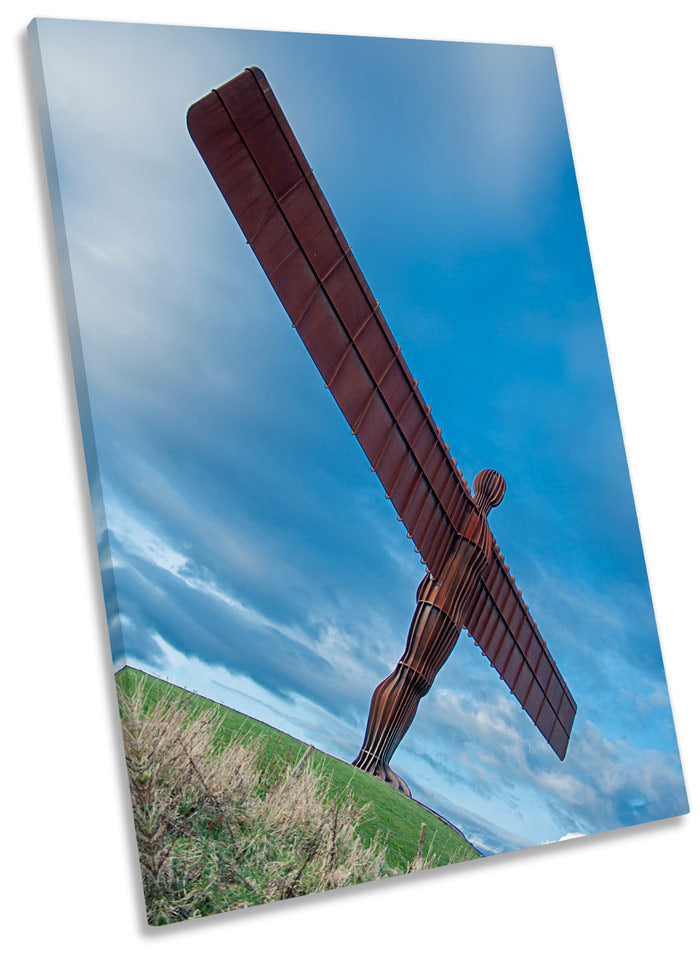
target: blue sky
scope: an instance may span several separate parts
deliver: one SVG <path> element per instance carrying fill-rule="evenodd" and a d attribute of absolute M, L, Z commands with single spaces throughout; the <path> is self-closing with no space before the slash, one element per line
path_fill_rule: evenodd
<path fill-rule="evenodd" d="M 125 661 L 222 701 L 349 760 L 361 744 L 371 692 L 402 652 L 423 568 L 395 514 L 198 155 L 184 127 L 187 106 L 252 63 L 264 69 L 465 477 L 491 465 L 507 478 L 507 496 L 490 517 L 493 531 L 580 708 L 567 757 L 561 764 L 465 633 L 392 761 L 419 798 L 454 820 L 484 851 L 501 851 L 683 813 L 687 805 L 556 71 L 551 49 L 42 20 L 38 29 L 57 175 L 51 199 L 65 226 L 64 279 L 115 666 Z"/>

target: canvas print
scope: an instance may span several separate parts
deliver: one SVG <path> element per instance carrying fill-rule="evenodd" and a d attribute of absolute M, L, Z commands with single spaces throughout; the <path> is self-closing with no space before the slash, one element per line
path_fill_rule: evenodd
<path fill-rule="evenodd" d="M 555 63 L 551 48 L 37 19 L 29 34 L 148 922 L 165 924 L 683 814 L 687 803 Z"/>

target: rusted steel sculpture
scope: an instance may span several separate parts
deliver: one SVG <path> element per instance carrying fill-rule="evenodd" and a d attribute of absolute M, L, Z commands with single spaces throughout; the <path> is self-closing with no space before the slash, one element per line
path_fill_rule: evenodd
<path fill-rule="evenodd" d="M 410 794 L 405 782 L 389 768 L 389 761 L 413 719 L 420 699 L 426 694 L 465 627 L 562 761 L 565 755 L 577 707 L 496 545 L 485 517 L 506 492 L 503 477 L 493 470 L 484 470 L 475 477 L 473 495 L 445 444 L 356 261 L 262 71 L 252 67 L 191 106 L 187 117 L 190 134 L 258 259 L 405 526 L 429 572 L 419 586 L 406 648 L 394 671 L 374 690 L 363 747 L 353 764 Z"/>

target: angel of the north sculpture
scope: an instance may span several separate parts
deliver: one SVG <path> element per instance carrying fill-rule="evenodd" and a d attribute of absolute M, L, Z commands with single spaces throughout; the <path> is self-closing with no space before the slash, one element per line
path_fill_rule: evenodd
<path fill-rule="evenodd" d="M 561 760 L 565 755 L 577 707 L 512 577 L 487 523 L 487 513 L 502 500 L 506 485 L 500 473 L 489 469 L 478 472 L 471 492 L 440 434 L 352 252 L 262 71 L 252 67 L 190 106 L 187 119 L 191 136 L 284 307 L 371 464 L 428 570 L 417 591 L 417 603 L 404 652 L 391 674 L 378 685 L 372 697 L 364 743 L 353 764 L 409 794 L 407 784 L 388 767 L 392 756 L 411 724 L 419 704 L 452 651 L 462 628 L 466 628 Z"/>

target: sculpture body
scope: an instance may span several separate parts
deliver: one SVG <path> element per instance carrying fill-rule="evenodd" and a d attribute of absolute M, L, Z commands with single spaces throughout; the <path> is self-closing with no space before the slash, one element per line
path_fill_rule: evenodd
<path fill-rule="evenodd" d="M 502 498 L 506 487 L 500 474 L 486 469 L 476 477 L 473 495 L 452 457 L 349 246 L 262 71 L 252 67 L 190 107 L 187 120 L 191 136 L 275 290 L 426 565 L 428 574 L 420 585 L 405 652 L 393 672 L 378 686 L 372 699 L 365 740 L 355 764 L 407 792 L 406 785 L 387 765 L 414 717 L 418 705 L 465 627 L 559 757 L 564 757 L 577 707 L 492 537 L 486 515 Z"/>
<path fill-rule="evenodd" d="M 409 629 L 406 648 L 394 671 L 378 685 L 373 695 L 363 747 L 353 764 L 391 784 L 406 794 L 411 794 L 405 782 L 387 764 L 413 721 L 420 700 L 430 689 L 438 672 L 452 652 L 465 621 L 468 603 L 493 552 L 494 541 L 486 519 L 489 510 L 500 502 L 505 492 L 505 483 L 501 475 L 492 470 L 484 470 L 474 479 L 475 508 L 463 536 L 458 537 L 440 573 L 434 576 L 428 573 L 418 586 L 416 609 Z"/>

